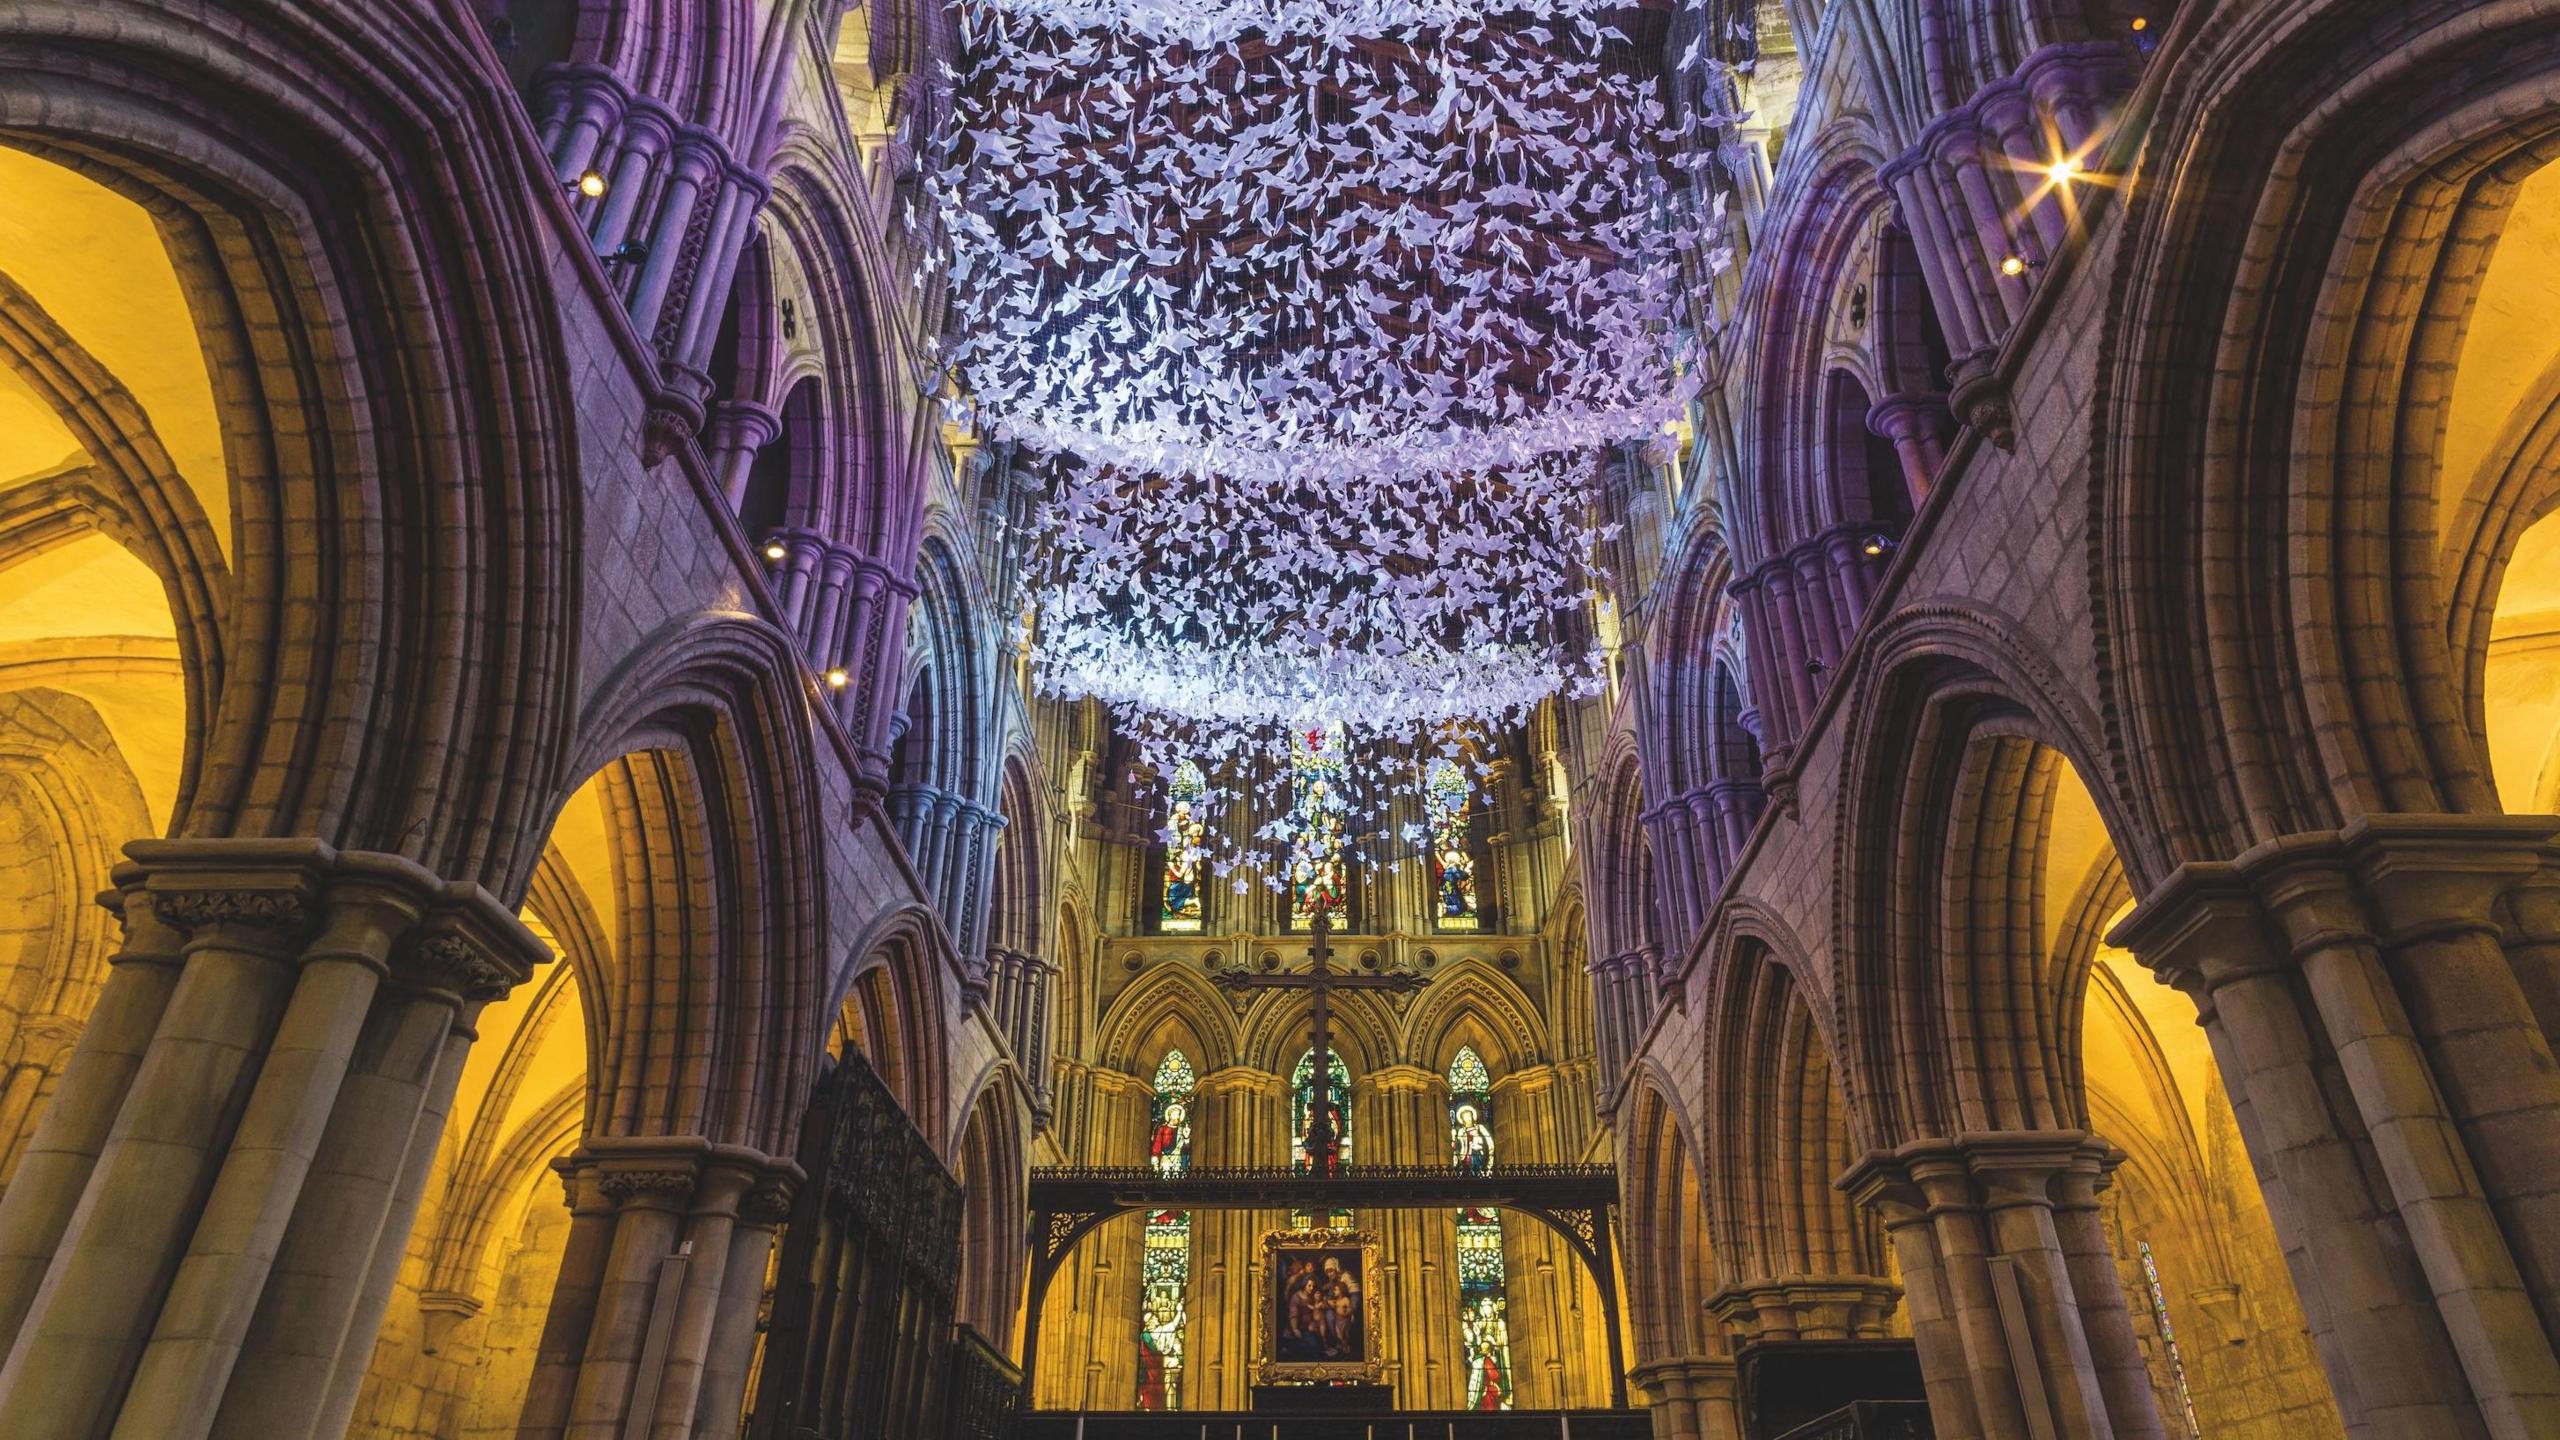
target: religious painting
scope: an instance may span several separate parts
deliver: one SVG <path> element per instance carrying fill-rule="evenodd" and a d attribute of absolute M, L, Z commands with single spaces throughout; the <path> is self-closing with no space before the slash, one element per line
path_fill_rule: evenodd
<path fill-rule="evenodd" d="M 1199 766 L 1186 760 L 1176 767 L 1168 788 L 1169 815 L 1161 836 L 1164 852 L 1159 929 L 1166 933 L 1199 933 L 1204 926 L 1203 881 L 1208 852 L 1206 819 L 1207 785 Z"/>
<path fill-rule="evenodd" d="M 1376 1382 L 1381 1368 L 1375 1237 L 1367 1232 L 1296 1230 L 1269 1232 L 1265 1238 L 1265 1298 L 1262 1310 L 1262 1383 L 1346 1380 Z"/>
<path fill-rule="evenodd" d="M 1334 725 L 1293 733 L 1291 743 L 1292 794 L 1288 828 L 1287 887 L 1290 900 L 1289 923 L 1293 930 L 1309 929 L 1317 912 L 1329 913 L 1338 926 L 1343 919 L 1347 894 L 1346 847 L 1347 787 L 1348 775 L 1342 726 Z"/>
<path fill-rule="evenodd" d="M 1426 767 L 1423 800 L 1427 866 L 1432 888 L 1431 911 L 1434 928 L 1444 932 L 1469 932 L 1480 927 L 1475 862 L 1468 843 L 1467 811 L 1470 787 L 1464 771 L 1456 762 L 1440 757 Z"/>

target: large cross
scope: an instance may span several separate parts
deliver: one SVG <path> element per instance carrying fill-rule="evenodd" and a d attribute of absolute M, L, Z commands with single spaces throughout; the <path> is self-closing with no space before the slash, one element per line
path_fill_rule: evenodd
<path fill-rule="evenodd" d="M 1311 992 L 1312 1094 L 1304 1146 L 1313 1173 L 1331 1175 L 1337 1169 L 1337 1144 L 1329 1101 L 1330 1039 L 1329 993 L 1336 987 L 1408 993 L 1425 985 L 1423 977 L 1407 973 L 1365 976 L 1329 971 L 1330 906 L 1318 906 L 1311 919 L 1310 968 L 1302 973 L 1249 975 L 1234 969 L 1216 976 L 1219 984 L 1232 990 L 1301 989 Z"/>

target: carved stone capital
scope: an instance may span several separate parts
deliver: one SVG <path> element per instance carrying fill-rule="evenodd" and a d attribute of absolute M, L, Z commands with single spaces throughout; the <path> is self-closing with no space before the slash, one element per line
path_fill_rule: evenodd
<path fill-rule="evenodd" d="M 237 888 L 212 889 L 180 888 L 154 891 L 153 910 L 163 920 L 191 931 L 227 926 L 257 930 L 281 935 L 299 933 L 311 925 L 311 909 L 306 895 L 297 889 Z"/>
<path fill-rule="evenodd" d="M 603 1195 L 618 1204 L 626 1206 L 680 1206 L 690 1199 L 697 1181 L 693 1171 L 672 1169 L 608 1170 L 599 1176 L 596 1184 Z"/>
<path fill-rule="evenodd" d="M 787 1176 L 768 1176 L 755 1185 L 740 1204 L 740 1217 L 748 1223 L 763 1226 L 779 1225 L 789 1218 L 797 1195 L 797 1181 Z"/>
<path fill-rule="evenodd" d="M 407 962 L 396 971 L 403 982 L 421 989 L 451 993 L 468 1002 L 490 1002 L 505 996 L 521 977 L 471 940 L 455 933 L 428 935 L 417 942 Z"/>

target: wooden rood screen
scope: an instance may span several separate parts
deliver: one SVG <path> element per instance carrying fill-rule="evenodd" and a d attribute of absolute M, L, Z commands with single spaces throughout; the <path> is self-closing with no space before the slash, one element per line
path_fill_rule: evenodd
<path fill-rule="evenodd" d="M 782 1242 L 763 1366 L 749 1434 L 757 1440 L 909 1440 L 945 1433 L 956 1338 L 952 1321 L 959 1267 L 963 1189 L 859 1053 L 850 1053 L 821 1081 L 804 1125 L 798 1161 L 807 1175 Z"/>

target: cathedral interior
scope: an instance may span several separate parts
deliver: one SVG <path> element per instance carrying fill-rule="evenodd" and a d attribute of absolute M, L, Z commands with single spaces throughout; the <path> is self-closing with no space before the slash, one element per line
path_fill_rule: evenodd
<path fill-rule="evenodd" d="M 2506 0 L 0 0 L 0 1435 L 13 1440 L 1330 1440 L 2552 1440 L 2560 1414 L 2560 12 Z"/>

